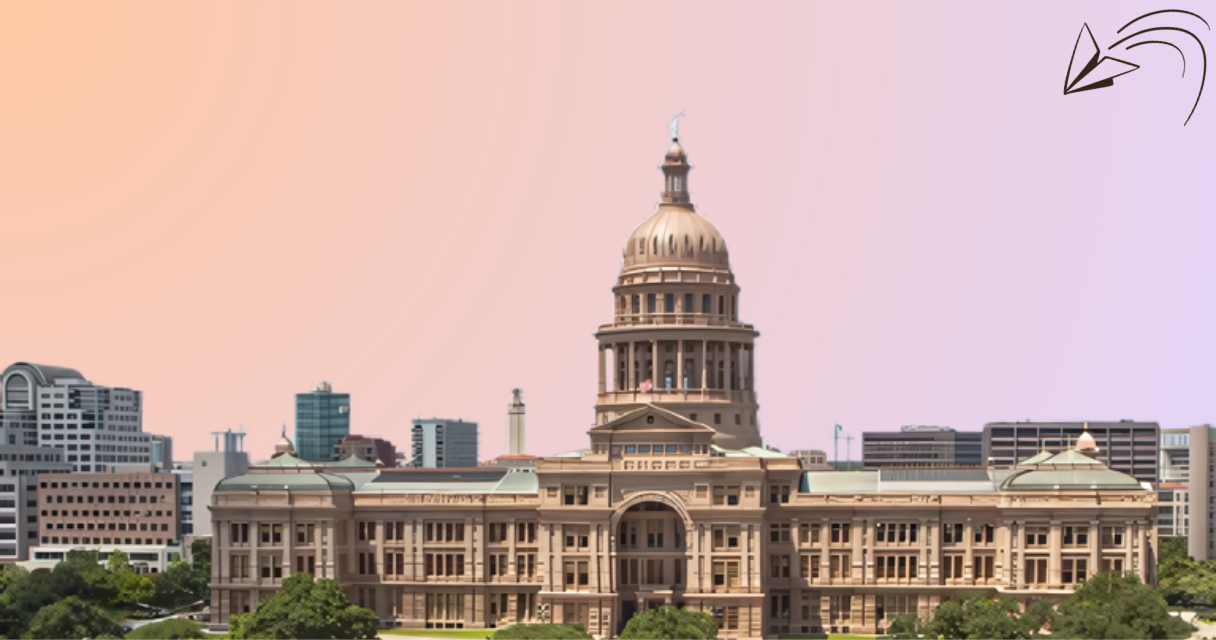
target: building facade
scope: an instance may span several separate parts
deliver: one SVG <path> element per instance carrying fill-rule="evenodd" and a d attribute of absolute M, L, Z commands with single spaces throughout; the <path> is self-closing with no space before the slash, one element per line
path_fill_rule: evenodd
<path fill-rule="evenodd" d="M 1213 496 L 1216 491 L 1216 430 L 1207 424 L 1184 428 L 1162 429 L 1160 445 L 1160 482 L 1158 486 L 1159 513 L 1158 520 L 1161 537 L 1187 537 L 1189 554 L 1198 560 L 1216 558 L 1216 536 L 1213 532 L 1216 525 L 1213 520 Z"/>
<path fill-rule="evenodd" d="M 862 464 L 864 469 L 899 468 L 924 468 L 983 467 L 983 433 L 978 431 L 970 432 L 958 432 L 948 427 L 926 426 L 904 426 L 897 432 L 864 432 L 862 440 Z"/>
<path fill-rule="evenodd" d="M 350 435 L 339 441 L 336 448 L 338 461 L 351 457 L 357 457 L 374 463 L 380 462 L 385 466 L 396 466 L 396 460 L 397 454 L 395 446 L 389 441 L 379 438 L 371 438 L 358 435 Z"/>
<path fill-rule="evenodd" d="M 182 549 L 180 542 L 180 482 L 177 474 L 149 472 L 140 473 L 51 473 L 38 476 L 39 537 L 38 546 L 30 550 L 33 561 L 54 562 L 63 559 L 68 551 L 81 548 L 99 551 L 103 560 L 116 548 L 130 554 L 133 565 L 152 573 L 163 572 L 171 561 L 180 557 Z"/>
<path fill-rule="evenodd" d="M 614 323 L 599 328 L 600 382 L 588 449 L 538 460 L 532 473 L 490 466 L 454 469 L 377 469 L 358 459 L 313 464 L 294 456 L 292 442 L 282 439 L 272 460 L 219 483 L 210 502 L 215 535 L 211 592 L 214 629 L 224 629 L 231 615 L 250 611 L 295 571 L 336 580 L 356 604 L 373 609 L 386 627 L 481 628 L 526 621 L 580 622 L 596 637 L 615 637 L 635 612 L 667 603 L 707 612 L 717 618 L 720 638 L 761 638 L 787 633 L 839 632 L 878 633 L 898 613 L 928 615 L 951 596 L 980 593 L 1060 599 L 1097 571 L 1137 572 L 1150 582 L 1155 579 L 1155 493 L 1096 459 L 1091 437 L 1083 435 L 1073 450 L 1039 453 L 1006 469 L 898 469 L 850 472 L 802 470 L 799 459 L 760 446 L 753 379 L 755 329 L 737 320 L 737 290 L 720 234 L 687 204 L 687 158 L 674 139 L 663 166 L 666 189 L 658 212 L 629 237 L 623 274 L 614 291 Z"/>
<path fill-rule="evenodd" d="M 416 468 L 457 468 L 474 467 L 478 465 L 479 437 L 477 423 L 454 420 L 434 418 L 430 419 L 415 419 L 412 424 L 411 459 L 408 466 Z"/>
<path fill-rule="evenodd" d="M 192 518 L 192 536 L 197 537 L 211 537 L 213 533 L 209 507 L 214 489 L 221 481 L 227 478 L 244 474 L 250 468 L 250 460 L 247 452 L 243 450 L 244 432 L 233 432 L 229 430 L 222 432 L 212 432 L 215 442 L 214 451 L 199 451 L 194 453 L 191 473 L 192 479 L 192 511 L 197 511 Z"/>
<path fill-rule="evenodd" d="M 155 468 L 168 471 L 173 469 L 173 456 L 172 437 L 161 435 L 151 435 L 151 452 L 150 461 Z"/>
<path fill-rule="evenodd" d="M 1155 485 L 1159 477 L 1158 460 L 1160 426 L 1156 423 L 1125 420 L 1117 422 L 1023 422 L 986 424 L 983 431 L 983 453 L 986 464 L 989 460 L 999 468 L 1007 468 L 1043 450 L 1058 451 L 1070 448 L 1086 429 L 1092 434 L 1099 448 L 1098 454 L 1111 468 L 1134 476 L 1143 482 Z"/>
<path fill-rule="evenodd" d="M 23 444 L 0 445 L 0 562 L 20 561 L 29 558 L 29 549 L 38 543 L 38 507 L 37 476 L 44 473 L 72 471 L 73 465 L 65 461 L 64 449 Z M 0 429 L 0 435 L 7 441 L 22 441 L 23 428 L 5 426 Z"/>
<path fill-rule="evenodd" d="M 142 392 L 132 389 L 103 387 L 90 382 L 74 369 L 18 362 L 8 366 L 0 377 L 0 405 L 3 409 L 3 423 L 19 426 L 22 443 L 64 448 L 66 462 L 72 463 L 74 472 L 108 471 L 111 466 L 129 464 L 149 464 L 151 460 L 151 435 L 142 432 Z M 31 437 L 31 424 L 36 431 L 36 443 Z"/>
<path fill-rule="evenodd" d="M 296 438 L 299 454 L 305 460 L 316 461 L 335 460 L 337 455 L 336 448 L 337 442 L 350 434 L 350 394 L 334 393 L 330 384 L 323 381 L 316 385 L 313 391 L 296 395 Z"/>

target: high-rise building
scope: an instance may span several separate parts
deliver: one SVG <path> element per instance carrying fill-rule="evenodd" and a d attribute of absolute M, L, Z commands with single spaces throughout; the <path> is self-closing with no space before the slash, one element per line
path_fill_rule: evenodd
<path fill-rule="evenodd" d="M 350 395 L 345 393 L 333 393 L 330 383 L 322 381 L 316 385 L 313 391 L 296 395 L 296 423 L 295 442 L 300 458 L 311 461 L 324 461 L 335 460 L 337 455 L 336 446 L 338 441 L 350 434 Z"/>
<path fill-rule="evenodd" d="M 151 435 L 142 431 L 142 392 L 126 388 L 112 388 L 95 385 L 74 369 L 19 362 L 7 367 L 0 378 L 4 425 L 18 425 L 22 443 L 61 447 L 66 451 L 66 461 L 73 464 L 73 470 L 83 472 L 106 471 L 116 465 L 151 464 Z M 34 425 L 37 433 L 36 443 L 31 437 L 30 425 Z"/>
<path fill-rule="evenodd" d="M 1216 427 L 1206 424 L 1185 428 L 1161 428 L 1160 443 L 1160 481 L 1158 485 L 1158 519 L 1159 535 L 1163 537 L 1187 537 L 1189 555 L 1199 560 L 1216 558 L 1216 536 L 1212 533 L 1216 525 L 1212 503 L 1215 495 L 1216 475 Z"/>
<path fill-rule="evenodd" d="M 224 479 L 245 473 L 250 465 L 249 455 L 243 449 L 244 432 L 234 432 L 230 429 L 226 431 L 211 433 L 215 439 L 215 447 L 213 451 L 198 451 L 194 453 L 192 468 L 192 509 L 197 511 L 192 518 L 192 533 L 194 537 L 209 537 L 213 535 L 212 520 L 208 509 L 215 486 Z"/>
<path fill-rule="evenodd" d="M 522 400 L 522 391 L 514 388 L 512 401 L 509 405 L 508 412 L 508 455 L 526 455 L 526 441 L 525 406 Z"/>
<path fill-rule="evenodd" d="M 761 446 L 755 385 L 755 327 L 739 320 L 739 286 L 731 268 L 725 239 L 715 226 L 695 210 L 688 189 L 689 161 L 681 144 L 674 140 L 661 166 L 665 184 L 657 211 L 633 231 L 624 248 L 623 267 L 614 290 L 614 322 L 600 326 L 598 333 L 599 369 L 596 424 L 603 424 L 651 403 L 715 429 L 721 446 L 734 450 Z"/>
<path fill-rule="evenodd" d="M 39 513 L 38 506 L 37 475 L 45 473 L 64 473 L 72 471 L 73 465 L 64 461 L 65 455 L 63 448 L 46 447 L 23 444 L 0 444 L 0 562 L 28 559 L 28 549 L 37 544 Z M 21 441 L 24 427 L 0 427 L 0 435 L 4 442 Z"/>
<path fill-rule="evenodd" d="M 478 463 L 478 423 L 456 420 L 432 418 L 432 419 L 414 419 L 412 429 L 412 458 L 408 466 L 418 468 L 453 468 L 476 467 Z"/>
<path fill-rule="evenodd" d="M 1134 476 L 1141 481 L 1154 485 L 1158 482 L 1159 425 L 1155 422 L 1142 422 L 1123 420 L 1118 422 L 999 422 L 986 424 L 983 431 L 983 453 L 985 464 L 992 463 L 997 469 L 1007 468 L 1044 450 L 1056 452 L 1071 448 L 1087 428 L 1099 446 L 1099 455 L 1111 468 Z"/>
<path fill-rule="evenodd" d="M 947 426 L 903 426 L 899 432 L 863 432 L 862 443 L 862 461 L 864 469 L 899 468 L 917 467 L 922 468 L 979 467 L 983 466 L 982 445 L 983 433 L 978 431 L 968 432 L 958 432 Z"/>
<path fill-rule="evenodd" d="M 154 467 L 163 470 L 172 470 L 173 466 L 173 458 L 172 437 L 155 434 L 151 436 L 151 462 Z"/>

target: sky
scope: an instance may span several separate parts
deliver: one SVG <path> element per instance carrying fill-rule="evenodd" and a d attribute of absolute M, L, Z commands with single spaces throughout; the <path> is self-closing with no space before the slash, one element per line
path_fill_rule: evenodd
<path fill-rule="evenodd" d="M 693 201 L 726 237 L 741 293 L 739 315 L 758 329 L 756 379 L 764 441 L 780 448 L 832 448 L 832 425 L 842 424 L 858 457 L 860 433 L 922 423 L 975 431 L 990 421 L 1139 419 L 1175 428 L 1215 421 L 1212 240 L 1216 225 L 1216 96 L 1204 96 L 1184 127 L 1205 73 L 1200 48 L 1181 32 L 1155 32 L 1178 45 L 1117 49 L 1140 68 L 1103 89 L 1061 95 L 1069 60 L 1083 23 L 1105 52 L 1124 23 L 1153 10 L 1178 7 L 1216 21 L 1211 4 L 1129 2 L 621 3 L 365 2 L 62 3 L 14 0 L 0 3 L 0 257 L 4 265 L 0 365 L 20 361 L 74 367 L 95 383 L 144 391 L 144 430 L 172 436 L 178 460 L 212 446 L 211 431 L 244 428 L 253 458 L 269 456 L 282 424 L 294 429 L 294 396 L 323 379 L 352 396 L 352 432 L 388 438 L 407 451 L 411 418 L 440 416 L 480 422 L 482 459 L 505 452 L 510 389 L 524 389 L 530 452 L 543 455 L 584 447 L 594 416 L 598 325 L 612 321 L 612 293 L 625 239 L 656 208 L 669 119 L 681 109 Z M 1191 15 L 1162 13 L 1134 25 L 1186 27 L 1215 51 L 1210 29 Z"/>

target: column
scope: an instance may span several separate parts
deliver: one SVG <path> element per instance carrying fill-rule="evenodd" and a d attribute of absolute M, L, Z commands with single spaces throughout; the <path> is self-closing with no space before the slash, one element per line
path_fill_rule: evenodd
<path fill-rule="evenodd" d="M 250 572 L 250 580 L 255 584 L 260 584 L 259 552 L 259 548 L 261 533 L 261 521 L 250 521 L 250 536 L 249 540 L 250 550 L 250 560 L 249 564 Z"/>
<path fill-rule="evenodd" d="M 1089 537 L 1090 553 L 1089 566 L 1087 572 L 1087 579 L 1091 577 L 1100 571 L 1101 561 L 1101 521 L 1093 519 L 1090 523 L 1090 539 Z"/>
<path fill-rule="evenodd" d="M 1124 522 L 1124 572 L 1131 572 L 1133 565 L 1133 550 L 1132 537 L 1134 534 L 1135 523 L 1129 519 Z M 1202 514 L 1200 514 L 1199 518 L 1202 518 Z"/>
<path fill-rule="evenodd" d="M 601 344 L 598 349 L 599 353 L 598 387 L 598 392 L 601 396 L 606 392 L 605 371 L 605 346 Z"/>
<path fill-rule="evenodd" d="M 830 558 L 832 549 L 830 545 L 831 531 L 831 522 L 829 518 L 825 517 L 821 519 L 820 543 L 821 547 L 820 562 L 820 581 L 828 585 L 834 581 L 831 573 L 830 562 Z"/>
<path fill-rule="evenodd" d="M 677 354 L 676 363 L 677 370 L 676 368 L 676 389 L 685 390 L 684 375 L 684 339 L 680 339 L 676 341 Z"/>
<path fill-rule="evenodd" d="M 866 584 L 867 578 L 867 564 L 866 559 L 869 554 L 865 540 L 871 521 L 858 518 L 854 518 L 851 523 L 852 551 L 851 563 L 853 567 L 851 573 L 851 582 L 858 584 Z"/>
<path fill-rule="evenodd" d="M 1134 563 L 1132 569 L 1140 575 L 1143 582 L 1148 583 L 1152 577 L 1149 573 L 1149 565 L 1147 561 L 1147 543 L 1146 528 L 1143 522 L 1138 522 L 1135 526 L 1136 532 L 1134 540 L 1137 547 L 1134 552 L 1137 559 Z M 1195 518 L 1197 514 L 1191 514 L 1191 518 Z M 1197 515 L 1202 518 L 1202 513 Z"/>
<path fill-rule="evenodd" d="M 724 345 L 725 363 L 723 388 L 728 392 L 732 389 L 733 356 L 731 343 L 725 341 Z M 726 396 L 729 398 L 729 392 Z"/>
<path fill-rule="evenodd" d="M 659 351 L 657 347 L 657 340 L 652 338 L 650 352 L 650 378 L 653 390 L 661 387 L 660 378 L 661 373 L 659 370 Z"/>
<path fill-rule="evenodd" d="M 964 523 L 964 534 L 965 540 L 964 567 L 963 578 L 966 584 L 970 585 L 974 584 L 974 578 L 975 574 L 974 567 L 974 555 L 973 551 L 974 539 L 974 526 L 971 518 L 967 518 Z"/>
<path fill-rule="evenodd" d="M 509 522 L 507 530 L 508 534 L 508 562 L 507 575 L 514 576 L 514 581 L 519 582 L 517 571 L 516 561 L 517 551 L 516 547 L 518 534 L 516 529 L 517 525 L 517 520 L 513 519 Z"/>
<path fill-rule="evenodd" d="M 332 521 L 327 521 L 322 524 L 322 534 L 326 542 L 326 552 L 322 563 L 319 563 L 321 567 L 322 576 L 332 580 L 338 580 L 338 564 L 336 545 L 336 523 Z"/>
<path fill-rule="evenodd" d="M 929 566 L 929 550 L 931 546 L 931 537 L 927 519 L 922 517 L 918 521 L 918 581 L 925 584 L 929 584 L 930 571 Z"/>
<path fill-rule="evenodd" d="M 295 570 L 295 540 L 294 520 L 290 517 L 283 524 L 284 530 L 282 568 L 282 575 L 284 579 L 291 575 Z"/>
<path fill-rule="evenodd" d="M 708 365 L 707 350 L 707 340 L 702 340 L 702 360 L 701 383 L 701 388 L 703 393 L 707 388 L 707 369 Z"/>
<path fill-rule="evenodd" d="M 1048 576 L 1048 584 L 1049 588 L 1056 589 L 1062 588 L 1062 564 L 1061 560 L 1062 538 L 1062 525 L 1060 520 L 1053 520 L 1050 522 L 1049 545 Z"/>
<path fill-rule="evenodd" d="M 638 386 L 638 380 L 636 380 L 637 362 L 637 349 L 636 342 L 632 341 L 628 342 L 629 357 L 628 368 L 626 373 L 628 384 L 628 391 L 635 392 Z"/>
<path fill-rule="evenodd" d="M 748 372 L 747 376 L 748 378 L 748 382 L 747 389 L 753 391 L 755 390 L 754 367 L 756 345 L 753 343 L 749 345 Z"/>

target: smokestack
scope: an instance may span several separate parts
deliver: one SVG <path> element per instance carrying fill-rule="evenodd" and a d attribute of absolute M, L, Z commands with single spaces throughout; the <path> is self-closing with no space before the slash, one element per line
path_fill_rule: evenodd
<path fill-rule="evenodd" d="M 508 453 L 514 455 L 526 454 L 525 406 L 522 400 L 522 391 L 518 388 L 513 390 L 513 398 L 508 410 L 509 427 L 508 431 Z"/>

